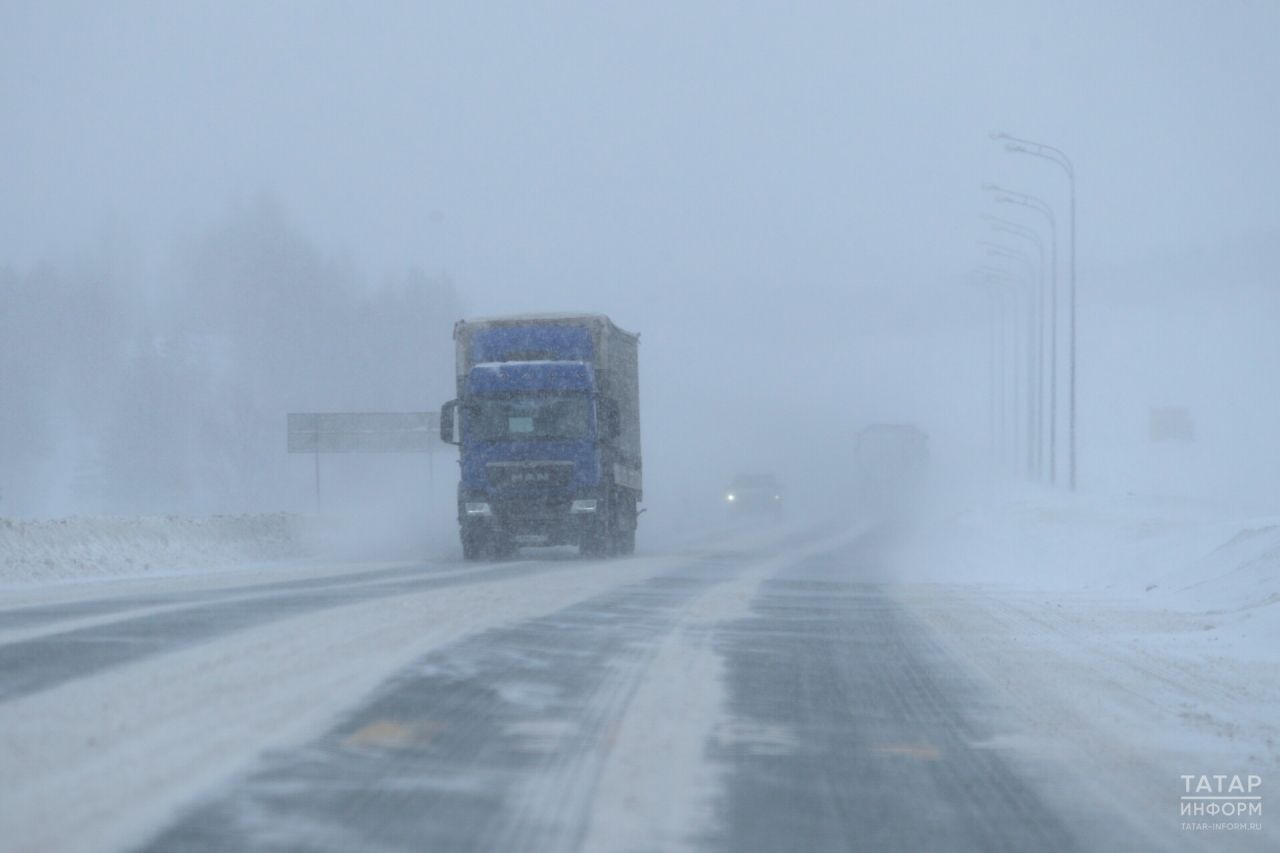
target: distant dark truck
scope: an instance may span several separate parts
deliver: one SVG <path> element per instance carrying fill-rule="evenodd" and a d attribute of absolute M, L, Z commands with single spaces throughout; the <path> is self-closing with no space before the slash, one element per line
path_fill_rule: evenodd
<path fill-rule="evenodd" d="M 638 336 L 618 328 L 604 315 L 520 315 L 458 322 L 455 326 L 457 398 L 445 404 L 441 414 L 441 438 L 460 447 L 461 477 L 458 492 L 458 518 L 465 560 L 509 556 L 521 545 L 577 545 L 584 556 L 633 553 L 642 491 L 638 382 Z"/>

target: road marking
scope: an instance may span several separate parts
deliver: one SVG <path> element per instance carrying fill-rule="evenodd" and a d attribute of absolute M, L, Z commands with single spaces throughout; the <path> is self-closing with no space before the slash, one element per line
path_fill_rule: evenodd
<path fill-rule="evenodd" d="M 382 749 L 399 749 L 428 746 L 436 734 L 445 728 L 443 723 L 428 719 L 412 721 L 400 721 L 388 719 L 382 719 L 365 725 L 342 740 L 342 746 L 351 749 L 369 748 Z"/>

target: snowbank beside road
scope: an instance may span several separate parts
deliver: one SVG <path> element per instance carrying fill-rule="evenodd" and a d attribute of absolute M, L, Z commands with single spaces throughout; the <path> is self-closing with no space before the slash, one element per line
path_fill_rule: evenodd
<path fill-rule="evenodd" d="M 1027 491 L 995 499 L 973 500 L 941 510 L 936 505 L 893 550 L 893 572 L 902 580 L 995 585 L 1055 594 L 1075 593 L 1106 601 L 1130 613 L 1139 610 L 1178 614 L 1179 625 L 1195 614 L 1196 647 L 1253 659 L 1280 660 L 1280 516 L 1252 516 L 1219 506 L 1182 499 L 1128 496 L 1075 495 L 1044 491 Z"/>
<path fill-rule="evenodd" d="M 1274 780 L 1280 769 L 1280 566 L 1280 518 L 1191 500 L 1137 496 L 1074 495 L 1026 489 L 923 506 L 912 524 L 885 544 L 890 569 L 914 611 L 951 651 L 969 663 L 1005 707 L 1007 730 L 982 744 L 1026 763 L 1029 772 L 1047 757 L 1061 769 L 1045 779 L 1043 795 L 1086 820 L 1106 806 L 1134 818 L 1118 836 L 1147 839 L 1133 845 L 1139 849 L 1274 850 L 1280 835 L 1271 822 L 1258 832 L 1200 831 L 1181 814 L 1182 774 L 1244 772 Z"/>
<path fill-rule="evenodd" d="M 305 519 L 294 514 L 267 514 L 200 517 L 77 517 L 53 520 L 20 520 L 0 518 L 0 584 L 41 584 L 56 581 L 154 575 L 206 570 L 217 567 L 306 556 L 308 552 Z"/>

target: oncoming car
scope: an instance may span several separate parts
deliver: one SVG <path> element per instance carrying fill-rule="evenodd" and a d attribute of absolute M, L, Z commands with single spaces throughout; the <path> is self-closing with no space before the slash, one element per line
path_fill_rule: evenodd
<path fill-rule="evenodd" d="M 724 500 L 731 512 L 738 513 L 777 513 L 781 511 L 783 502 L 782 486 L 774 474 L 738 474 L 732 481 L 730 485 L 725 491 Z"/>

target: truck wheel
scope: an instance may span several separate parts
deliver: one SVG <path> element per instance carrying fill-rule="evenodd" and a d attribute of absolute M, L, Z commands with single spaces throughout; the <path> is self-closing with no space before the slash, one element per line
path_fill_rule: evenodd
<path fill-rule="evenodd" d="M 493 558 L 500 560 L 510 559 L 517 555 L 518 548 L 513 537 L 509 535 L 499 535 L 490 540 L 490 544 Z"/>
<path fill-rule="evenodd" d="M 612 516 L 612 552 L 619 555 L 628 555 L 634 553 L 636 532 L 638 517 L 636 501 L 632 494 L 624 491 L 615 499 L 616 515 Z"/>
<path fill-rule="evenodd" d="M 583 539 L 579 547 L 579 555 L 586 558 L 595 558 L 606 556 L 607 552 L 606 544 L 603 539 L 596 535 L 591 535 Z"/>
<path fill-rule="evenodd" d="M 636 532 L 634 528 L 619 531 L 616 535 L 615 542 L 616 552 L 621 555 L 629 555 L 634 553 Z"/>
<path fill-rule="evenodd" d="M 601 507 L 591 526 L 582 533 L 579 549 L 580 556 L 596 558 L 609 556 L 615 552 L 614 527 L 611 502 Z"/>
<path fill-rule="evenodd" d="M 610 548 L 610 537 L 607 529 L 602 525 L 584 533 L 579 546 L 579 552 L 581 556 L 595 558 L 608 556 Z"/>
<path fill-rule="evenodd" d="M 479 537 L 463 535 L 462 540 L 463 556 L 464 561 L 474 562 L 483 558 L 484 542 Z"/>

